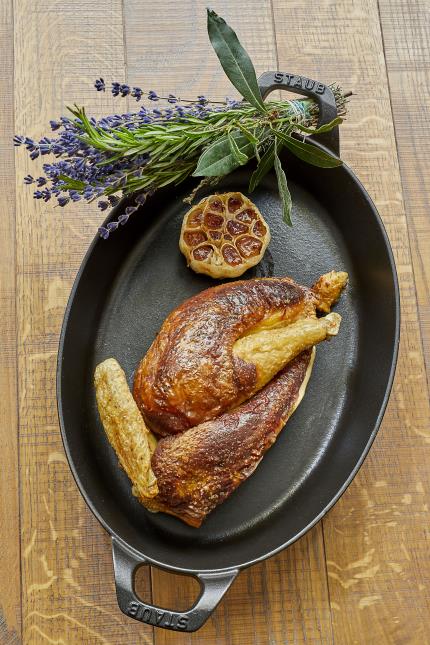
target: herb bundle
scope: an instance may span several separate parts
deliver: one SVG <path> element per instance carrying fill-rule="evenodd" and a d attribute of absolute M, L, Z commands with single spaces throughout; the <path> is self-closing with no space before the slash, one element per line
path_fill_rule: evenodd
<path fill-rule="evenodd" d="M 151 89 L 145 96 L 151 102 L 165 101 L 164 107 L 149 108 L 142 105 L 138 111 L 104 117 L 98 120 L 88 117 L 83 107 L 68 107 L 71 116 L 50 122 L 51 129 L 60 133 L 55 137 L 45 137 L 37 142 L 25 136 L 14 136 L 14 145 L 26 147 L 32 159 L 51 154 L 57 160 L 43 164 L 44 177 L 25 176 L 24 183 L 35 185 L 34 198 L 46 201 L 56 198 L 60 206 L 83 199 L 89 202 L 96 199 L 101 210 L 115 206 L 123 195 L 136 194 L 135 204 L 127 207 L 116 220 L 99 229 L 100 235 L 105 238 L 127 220 L 154 191 L 169 184 L 178 184 L 191 175 L 203 178 L 188 199 L 192 200 L 200 186 L 215 185 L 224 176 L 255 157 L 257 166 L 251 176 L 249 188 L 251 193 L 271 168 L 275 168 L 283 210 L 284 221 L 291 226 L 291 198 L 279 155 L 283 145 L 305 162 L 328 168 L 340 165 L 341 160 L 306 142 L 306 135 L 328 131 L 340 123 L 345 112 L 345 99 L 339 86 L 333 88 L 340 117 L 317 129 L 318 105 L 313 99 L 306 99 L 263 102 L 252 62 L 234 32 L 220 16 L 208 9 L 208 35 L 222 66 L 233 85 L 243 97 L 242 101 L 213 102 L 200 95 L 196 100 L 182 100 L 171 94 L 161 98 Z M 130 96 L 140 102 L 145 95 L 141 88 L 115 82 L 111 89 L 114 96 Z M 96 91 L 106 91 L 103 78 L 95 82 Z M 302 138 L 293 137 L 293 133 L 302 133 Z"/>

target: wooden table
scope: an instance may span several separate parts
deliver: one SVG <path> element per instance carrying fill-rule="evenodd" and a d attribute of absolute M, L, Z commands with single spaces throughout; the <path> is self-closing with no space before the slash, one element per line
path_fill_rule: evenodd
<path fill-rule="evenodd" d="M 31 190 L 22 186 L 23 176 L 37 170 L 20 148 L 15 153 L 10 143 L 14 132 L 39 137 L 46 133 L 48 120 L 63 113 L 65 105 L 77 100 L 96 115 L 124 110 L 125 103 L 94 91 L 93 82 L 99 76 L 190 97 L 204 93 L 215 99 L 233 92 L 207 42 L 204 1 L 147 0 L 16 0 L 2 0 L 0 7 L 0 187 L 3 195 L 0 223 L 0 444 L 3 452 L 0 473 L 0 643 L 98 644 L 179 643 L 261 645 L 268 643 L 403 644 L 430 643 L 430 533 L 429 516 L 430 468 L 430 419 L 427 380 L 430 375 L 430 49 L 430 5 L 428 0 L 281 0 L 213 1 L 214 8 L 237 28 L 259 71 L 276 69 L 298 72 L 328 83 L 334 81 L 355 92 L 346 123 L 342 125 L 342 155 L 368 189 L 383 218 L 395 252 L 402 296 L 402 342 L 395 384 L 383 425 L 368 459 L 348 491 L 327 517 L 289 550 L 241 574 L 206 626 L 195 635 L 180 635 L 142 625 L 120 614 L 115 598 L 109 537 L 89 512 L 74 483 L 64 455 L 58 427 L 55 397 L 55 371 L 58 335 L 68 294 L 79 264 L 102 216 L 94 206 L 60 209 L 33 199 Z M 138 587 L 143 596 L 163 605 L 184 608 L 195 594 L 194 582 L 156 570 L 139 572 Z"/>

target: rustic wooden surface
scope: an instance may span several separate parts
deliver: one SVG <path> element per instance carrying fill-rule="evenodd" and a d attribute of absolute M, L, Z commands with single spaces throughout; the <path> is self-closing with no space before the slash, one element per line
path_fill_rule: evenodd
<path fill-rule="evenodd" d="M 205 3 L 193 1 L 73 0 L 2 0 L 0 6 L 0 180 L 4 204 L 0 224 L 0 352 L 0 438 L 3 458 L 0 473 L 0 645 L 16 643 L 96 644 L 183 643 L 254 645 L 297 643 L 378 644 L 430 643 L 430 533 L 429 529 L 430 453 L 430 417 L 425 362 L 430 370 L 430 213 L 429 42 L 430 10 L 427 0 L 326 0 L 250 0 L 246 3 L 216 0 L 211 4 L 235 26 L 260 72 L 270 69 L 299 72 L 326 82 L 337 81 L 356 92 L 347 122 L 342 127 L 342 156 L 368 188 L 385 222 L 396 257 L 402 296 L 402 340 L 395 386 L 383 425 L 367 461 L 345 495 L 325 519 L 289 550 L 241 574 L 206 626 L 195 635 L 176 634 L 138 624 L 119 613 L 114 592 L 109 539 L 87 509 L 74 484 L 62 449 L 56 413 L 54 374 L 59 329 L 72 281 L 101 216 L 93 207 L 60 210 L 32 199 L 32 191 L 22 186 L 23 177 L 36 169 L 21 149 L 14 156 L 10 143 L 13 131 L 41 137 L 49 119 L 62 113 L 64 105 L 77 99 L 95 113 L 121 110 L 121 100 L 95 93 L 91 85 L 97 76 L 190 96 L 203 92 L 214 98 L 233 93 L 206 41 Z M 192 581 L 157 570 L 140 570 L 137 586 L 143 597 L 180 610 L 190 604 L 196 590 Z"/>

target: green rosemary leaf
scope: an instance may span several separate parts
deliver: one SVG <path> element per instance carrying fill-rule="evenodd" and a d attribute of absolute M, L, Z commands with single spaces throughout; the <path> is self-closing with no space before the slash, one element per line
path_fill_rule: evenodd
<path fill-rule="evenodd" d="M 292 200 L 287 183 L 286 176 L 277 153 L 277 142 L 275 139 L 274 146 L 274 164 L 276 175 L 277 176 L 279 193 L 282 201 L 283 211 L 283 220 L 287 225 L 292 226 L 291 216 L 292 204 Z"/>
<path fill-rule="evenodd" d="M 260 142 L 260 140 L 253 134 L 243 125 L 238 120 L 235 125 L 240 129 L 247 138 L 254 146 L 258 146 Z"/>
<path fill-rule="evenodd" d="M 261 157 L 258 163 L 256 170 L 252 173 L 249 184 L 249 192 L 253 192 L 260 182 L 273 166 L 274 161 L 275 149 L 275 140 L 269 146 L 265 152 Z M 279 150 L 281 146 L 278 146 L 278 150 Z"/>
<path fill-rule="evenodd" d="M 67 185 L 63 186 L 68 190 L 76 190 L 81 191 L 85 189 L 86 185 L 86 183 L 82 181 L 71 178 L 69 176 L 62 174 L 61 174 L 57 177 Z"/>
<path fill-rule="evenodd" d="M 291 152 L 299 158 L 309 164 L 324 168 L 331 168 L 342 165 L 342 161 L 339 158 L 327 153 L 313 145 L 296 139 L 277 130 L 274 130 L 275 134 Z"/>
<path fill-rule="evenodd" d="M 240 165 L 231 150 L 229 138 L 225 136 L 217 140 L 202 153 L 199 159 L 195 170 L 192 176 L 203 176 L 210 177 L 221 176 L 229 173 Z M 234 139 L 240 153 L 249 158 L 253 155 L 253 146 L 243 134 L 237 131 L 231 135 Z"/>
<path fill-rule="evenodd" d="M 267 109 L 263 102 L 257 81 L 255 70 L 251 60 L 249 56 L 239 41 L 237 35 L 225 21 L 212 10 L 207 9 L 207 25 L 209 37 L 212 45 L 226 74 L 232 83 L 242 96 L 247 101 L 261 112 L 267 112 Z"/>
<path fill-rule="evenodd" d="M 230 132 L 227 134 L 231 152 L 234 158 L 238 165 L 243 165 L 249 160 L 246 154 L 242 153 L 239 149 L 235 139 L 233 135 Z"/>
<path fill-rule="evenodd" d="M 343 122 L 343 120 L 341 117 L 337 117 L 330 122 L 322 126 L 313 128 L 308 127 L 300 123 L 294 124 L 294 128 L 308 134 L 318 134 L 327 132 L 332 130 L 336 126 Z"/>

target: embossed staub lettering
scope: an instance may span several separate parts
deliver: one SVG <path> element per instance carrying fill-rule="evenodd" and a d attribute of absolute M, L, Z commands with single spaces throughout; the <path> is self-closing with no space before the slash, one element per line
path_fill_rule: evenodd
<path fill-rule="evenodd" d="M 139 607 L 139 603 L 133 601 L 131 602 L 130 602 L 127 608 L 127 614 L 131 616 L 132 617 L 136 617 Z"/>
<path fill-rule="evenodd" d="M 136 601 L 132 601 L 127 605 L 126 613 L 130 616 L 142 622 L 157 626 L 167 627 L 179 630 L 185 630 L 188 624 L 189 617 L 183 615 L 157 609 L 145 605 Z"/>
<path fill-rule="evenodd" d="M 314 80 L 291 74 L 279 72 L 274 73 L 274 83 L 283 83 L 286 85 L 299 89 L 305 89 L 309 91 L 314 91 L 318 94 L 323 94 L 325 90 L 324 84 L 316 82 Z"/>

